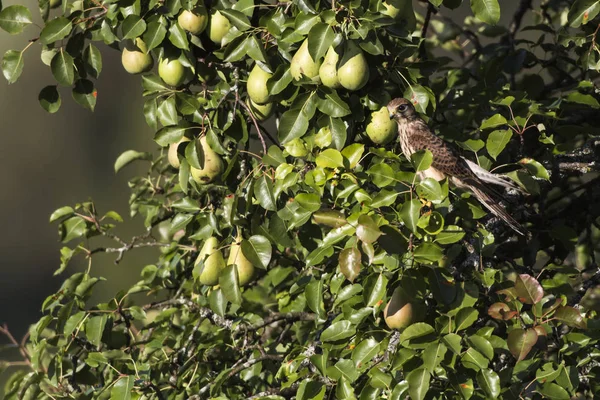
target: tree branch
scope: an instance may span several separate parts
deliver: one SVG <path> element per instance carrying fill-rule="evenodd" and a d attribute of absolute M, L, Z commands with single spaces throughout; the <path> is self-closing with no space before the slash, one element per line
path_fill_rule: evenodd
<path fill-rule="evenodd" d="M 513 16 L 512 22 L 509 27 L 509 33 L 511 41 L 513 40 L 521 24 L 522 19 L 527 10 L 531 9 L 532 5 L 532 0 L 520 0 L 519 5 Z"/>

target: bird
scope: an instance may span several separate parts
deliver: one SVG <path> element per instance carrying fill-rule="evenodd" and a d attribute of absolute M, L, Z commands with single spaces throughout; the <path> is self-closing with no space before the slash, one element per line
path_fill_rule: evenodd
<path fill-rule="evenodd" d="M 407 159 L 411 159 L 412 154 L 421 150 L 428 150 L 433 154 L 433 159 L 429 168 L 417 173 L 421 180 L 429 177 L 439 181 L 448 178 L 449 182 L 460 189 L 467 190 L 493 214 L 502 220 L 517 233 L 524 236 L 529 232 L 507 212 L 497 199 L 503 198 L 491 185 L 495 185 L 523 192 L 520 187 L 502 175 L 493 174 L 471 161 L 463 157 L 447 142 L 433 133 L 425 121 L 420 117 L 411 101 L 404 98 L 395 98 L 388 103 L 387 107 L 390 117 L 397 122 L 399 140 L 401 149 Z"/>

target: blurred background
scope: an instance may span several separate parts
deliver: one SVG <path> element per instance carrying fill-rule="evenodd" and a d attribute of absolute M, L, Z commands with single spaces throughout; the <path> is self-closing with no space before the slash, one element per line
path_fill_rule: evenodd
<path fill-rule="evenodd" d="M 26 51 L 24 71 L 17 83 L 9 85 L 4 77 L 0 77 L 0 134 L 2 146 L 0 153 L 0 325 L 6 325 L 17 340 L 41 317 L 40 308 L 44 299 L 59 288 L 63 279 L 73 272 L 82 270 L 83 258 L 75 258 L 67 271 L 58 276 L 52 276 L 60 263 L 60 247 L 57 226 L 48 222 L 50 214 L 59 207 L 93 199 L 100 215 L 109 210 L 116 210 L 126 221 L 115 231 L 124 239 L 143 232 L 142 222 L 129 219 L 127 180 L 147 170 L 148 162 L 137 162 L 127 167 L 118 174 L 114 174 L 114 161 L 124 150 L 153 151 L 153 133 L 143 120 L 141 78 L 127 74 L 121 65 L 119 52 L 98 43 L 103 56 L 103 70 L 96 84 L 98 92 L 96 110 L 92 113 L 76 104 L 72 98 L 70 88 L 59 88 L 63 104 L 57 114 L 49 114 L 38 104 L 38 93 L 45 86 L 54 83 L 50 70 L 40 59 L 40 45 L 36 43 Z M 115 254 L 95 257 L 91 274 L 108 278 L 94 291 L 107 296 L 138 280 L 140 269 L 155 259 L 154 252 L 146 249 L 129 252 L 118 266 L 113 263 Z M 32 24 L 20 35 L 12 36 L 3 31 L 0 35 L 0 58 L 8 49 L 22 50 L 29 39 L 39 36 L 39 28 Z M 28 7 L 38 25 L 42 24 L 36 0 L 4 0 L 2 5 L 22 4 Z M 1 352 L 0 359 L 12 358 L 17 353 Z M 0 337 L 0 347 L 9 341 L 4 337 Z M 0 384 L 9 372 L 0 375 Z"/>

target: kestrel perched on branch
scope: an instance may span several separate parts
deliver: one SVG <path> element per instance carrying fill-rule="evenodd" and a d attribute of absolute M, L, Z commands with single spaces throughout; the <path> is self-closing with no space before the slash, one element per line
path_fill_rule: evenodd
<path fill-rule="evenodd" d="M 449 144 L 433 133 L 425 122 L 418 115 L 413 105 L 409 100 L 402 98 L 395 98 L 387 106 L 391 117 L 396 120 L 401 148 L 405 156 L 410 160 L 413 153 L 422 150 L 429 150 L 434 157 L 431 166 L 426 170 L 417 173 L 421 179 L 430 177 L 439 181 L 447 177 L 452 184 L 459 188 L 468 190 L 492 213 L 501 219 L 514 230 L 521 235 L 526 235 L 527 230 L 508 213 L 499 203 L 497 199 L 502 197 L 489 184 L 498 185 L 507 188 L 521 190 L 516 184 L 500 176 L 492 174 L 476 164 L 459 155 Z"/>

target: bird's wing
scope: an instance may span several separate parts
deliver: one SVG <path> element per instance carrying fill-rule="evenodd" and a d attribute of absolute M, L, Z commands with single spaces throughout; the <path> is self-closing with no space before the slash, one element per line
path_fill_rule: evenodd
<path fill-rule="evenodd" d="M 412 121 L 410 127 L 411 131 L 410 136 L 410 141 L 413 153 L 420 150 L 428 150 L 432 153 L 433 157 L 432 167 L 446 175 L 451 176 L 456 176 L 462 179 L 475 178 L 476 176 L 472 170 L 468 166 L 465 160 L 459 155 L 457 151 L 441 138 L 434 134 L 423 120 Z"/>
<path fill-rule="evenodd" d="M 501 186 L 505 188 L 515 190 L 520 193 L 525 194 L 526 192 L 519 186 L 509 178 L 507 176 L 499 174 L 495 174 L 488 171 L 481 167 L 477 164 L 463 157 L 463 159 L 467 164 L 469 168 L 479 179 L 485 182 Z"/>

